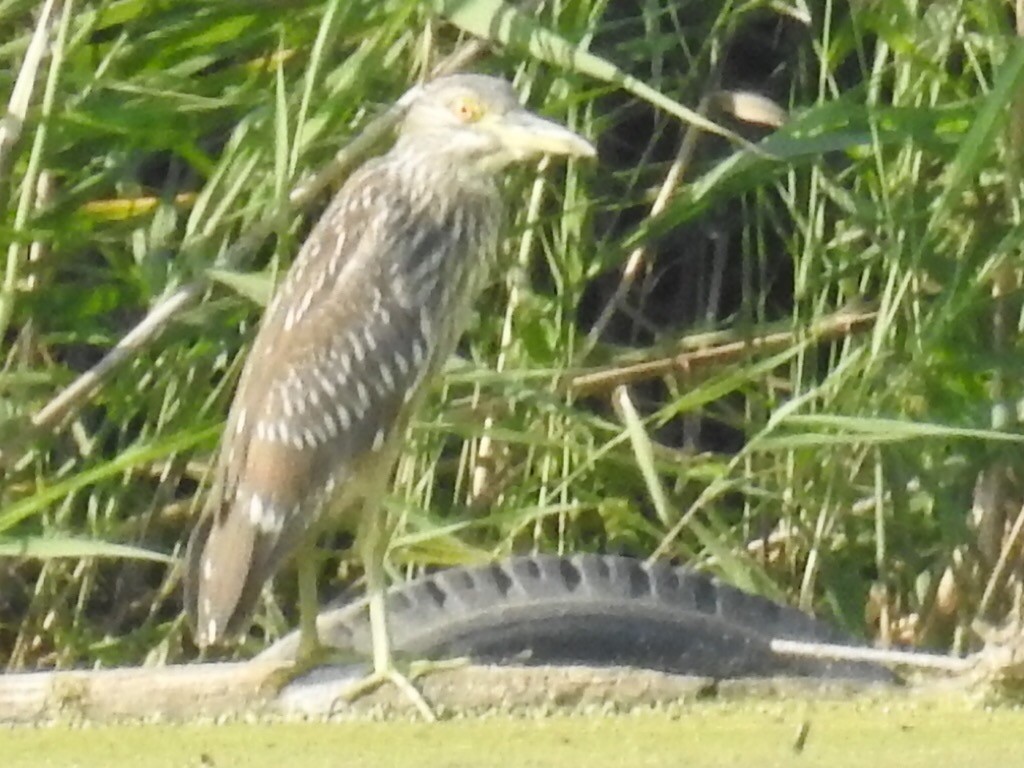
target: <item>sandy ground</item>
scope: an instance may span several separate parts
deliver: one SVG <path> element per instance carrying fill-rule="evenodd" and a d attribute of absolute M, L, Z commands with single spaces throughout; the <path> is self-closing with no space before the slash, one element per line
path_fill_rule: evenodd
<path fill-rule="evenodd" d="M 348 704 L 339 697 L 366 673 L 363 666 L 321 668 L 281 688 L 281 673 L 291 668 L 286 664 L 231 663 L 227 664 L 195 664 L 165 667 L 0 675 L 0 723 L 36 724 L 49 722 L 122 724 L 128 722 L 229 722 L 233 720 L 336 719 L 371 716 L 409 717 L 414 711 L 411 702 L 392 685 L 385 685 Z M 623 667 L 545 666 L 458 666 L 422 676 L 415 684 L 439 713 L 472 714 L 495 712 L 514 714 L 535 711 L 624 711 L 639 707 L 655 707 L 727 695 L 784 696 L 792 694 L 825 696 L 877 689 L 879 684 L 832 682 L 810 678 L 777 678 L 722 681 Z"/>

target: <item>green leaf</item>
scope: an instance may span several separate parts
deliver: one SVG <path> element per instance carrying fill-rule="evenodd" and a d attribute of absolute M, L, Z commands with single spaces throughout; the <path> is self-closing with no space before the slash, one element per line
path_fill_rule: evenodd
<path fill-rule="evenodd" d="M 265 306 L 269 303 L 274 289 L 273 278 L 270 272 L 240 272 L 219 268 L 210 268 L 205 271 L 209 278 L 229 288 L 241 296 L 260 306 Z"/>
<path fill-rule="evenodd" d="M 173 563 L 175 559 L 165 554 L 134 546 L 118 544 L 100 540 L 75 537 L 46 536 L 20 538 L 0 537 L 0 557 L 46 560 L 60 558 L 89 558 L 93 557 L 146 560 L 167 563 Z"/>
<path fill-rule="evenodd" d="M 58 500 L 77 490 L 89 486 L 109 477 L 119 475 L 130 469 L 213 440 L 220 433 L 220 426 L 186 432 L 157 442 L 139 445 L 122 452 L 114 459 L 79 473 L 48 487 L 39 488 L 33 495 L 9 505 L 0 514 L 0 531 L 8 530 L 32 515 L 40 513 Z"/>

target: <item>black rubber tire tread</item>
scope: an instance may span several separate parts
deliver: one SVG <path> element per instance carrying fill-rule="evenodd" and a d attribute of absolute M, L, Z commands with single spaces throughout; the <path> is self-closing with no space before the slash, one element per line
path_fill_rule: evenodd
<path fill-rule="evenodd" d="M 582 554 L 565 557 L 551 555 L 519 556 L 487 566 L 450 568 L 395 587 L 388 594 L 389 627 L 394 651 L 420 658 L 467 656 L 488 663 L 623 665 L 720 678 L 787 675 L 868 680 L 890 680 L 889 672 L 876 665 L 779 657 L 771 652 L 768 642 L 774 638 L 847 643 L 851 640 L 836 629 L 797 610 L 747 593 L 693 570 L 613 555 Z M 324 611 L 318 620 L 323 641 L 331 645 L 365 655 L 371 647 L 364 601 Z M 286 657 L 295 652 L 294 632 L 264 652 L 263 657 Z"/>

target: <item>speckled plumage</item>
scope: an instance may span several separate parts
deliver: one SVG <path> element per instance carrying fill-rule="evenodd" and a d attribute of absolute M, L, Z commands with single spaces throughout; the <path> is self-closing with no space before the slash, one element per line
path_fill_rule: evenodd
<path fill-rule="evenodd" d="M 476 76 L 456 76 L 426 87 L 419 113 L 415 102 L 398 141 L 390 152 L 365 164 L 350 177 L 311 232 L 265 314 L 251 350 L 230 411 L 204 515 L 188 543 L 185 604 L 202 646 L 244 629 L 264 583 L 298 547 L 328 509 L 333 513 L 383 489 L 397 453 L 394 447 L 425 384 L 452 353 L 472 303 L 487 278 L 496 256 L 502 211 L 496 171 L 518 156 L 495 160 L 505 148 L 475 125 L 452 122 L 443 116 L 467 96 L 499 116 L 520 110 L 511 89 L 502 81 Z"/>

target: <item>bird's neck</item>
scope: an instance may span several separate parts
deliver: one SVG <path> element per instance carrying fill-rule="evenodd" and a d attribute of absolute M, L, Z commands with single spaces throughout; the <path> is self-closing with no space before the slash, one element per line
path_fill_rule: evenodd
<path fill-rule="evenodd" d="M 471 194 L 491 194 L 497 191 L 497 175 L 494 169 L 488 167 L 486 163 L 462 150 L 453 149 L 451 142 L 440 136 L 422 134 L 414 137 L 401 137 L 388 154 L 389 161 L 407 169 L 410 174 L 429 178 L 431 182 L 441 184 L 443 189 L 453 194 L 464 192 Z"/>

